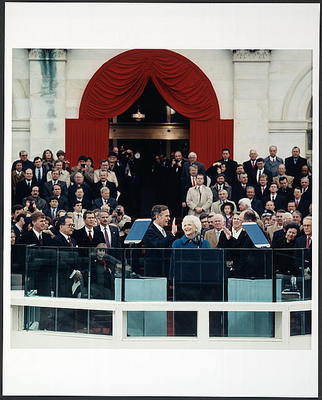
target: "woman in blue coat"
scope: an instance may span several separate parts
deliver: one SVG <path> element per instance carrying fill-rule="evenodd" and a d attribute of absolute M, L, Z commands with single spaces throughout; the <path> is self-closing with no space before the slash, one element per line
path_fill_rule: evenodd
<path fill-rule="evenodd" d="M 202 250 L 191 250 L 200 248 L 205 249 L 211 248 L 210 244 L 207 240 L 203 240 L 200 234 L 202 226 L 200 220 L 196 216 L 186 215 L 182 222 L 182 227 L 184 234 L 181 238 L 173 242 L 172 246 L 175 250 L 172 256 L 171 275 L 173 280 L 174 300 L 181 301 L 200 301 L 209 300 L 213 297 L 210 293 L 210 299 L 208 298 L 209 292 L 205 286 L 204 277 L 204 267 L 208 268 L 208 264 L 203 262 L 203 256 L 207 256 Z M 183 312 L 179 311 L 174 313 L 175 336 L 195 336 L 197 333 L 197 322 L 196 313 L 192 312 Z M 208 258 L 210 253 L 206 250 L 204 251 L 208 253 Z"/>
<path fill-rule="evenodd" d="M 183 218 L 182 227 L 184 234 L 181 238 L 173 242 L 172 247 L 175 248 L 211 248 L 210 244 L 207 240 L 203 240 L 200 235 L 202 226 L 201 225 L 200 219 L 192 215 L 188 215 Z"/>

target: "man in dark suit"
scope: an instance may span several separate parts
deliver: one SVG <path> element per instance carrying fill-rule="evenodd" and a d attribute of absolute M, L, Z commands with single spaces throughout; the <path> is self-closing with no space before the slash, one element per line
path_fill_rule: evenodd
<path fill-rule="evenodd" d="M 308 177 L 302 177 L 300 182 L 302 194 L 302 200 L 305 200 L 309 202 L 310 204 L 312 201 L 312 189 L 310 185 L 310 181 Z"/>
<path fill-rule="evenodd" d="M 28 154 L 25 150 L 21 150 L 19 153 L 19 155 L 20 159 L 15 161 L 14 162 L 12 166 L 12 171 L 14 171 L 17 162 L 22 162 L 23 171 L 24 171 L 29 168 L 33 170 L 34 166 L 32 162 L 28 158 Z"/>
<path fill-rule="evenodd" d="M 18 240 L 18 244 L 24 244 L 29 245 L 33 244 L 39 246 L 52 246 L 52 240 L 51 235 L 43 232 L 46 226 L 45 215 L 41 212 L 34 212 L 31 216 L 32 229 L 22 235 Z"/>
<path fill-rule="evenodd" d="M 48 207 L 43 211 L 45 215 L 51 218 L 52 220 L 56 218 L 59 210 L 59 205 L 58 198 L 54 196 L 53 196 L 49 198 Z"/>
<path fill-rule="evenodd" d="M 264 174 L 267 176 L 268 184 L 269 185 L 270 184 L 272 180 L 272 176 L 271 172 L 267 169 L 265 167 L 265 163 L 263 158 L 258 158 L 256 161 L 256 170 L 253 170 L 250 176 L 249 177 L 250 183 L 252 183 L 254 185 L 259 183 L 260 176 Z"/>
<path fill-rule="evenodd" d="M 93 208 L 96 209 L 101 209 L 107 211 L 111 211 L 112 214 L 112 212 L 117 206 L 117 201 L 113 198 L 110 197 L 110 191 L 108 187 L 102 187 L 100 190 L 100 197 L 94 199 L 93 202 Z"/>
<path fill-rule="evenodd" d="M 277 192 L 279 195 L 283 196 L 285 200 L 285 203 L 286 205 L 289 200 L 289 199 L 293 197 L 293 192 L 292 188 L 289 187 L 289 183 L 287 179 L 287 177 L 280 177 L 279 180 L 279 188 Z"/>
<path fill-rule="evenodd" d="M 13 231 L 14 230 L 16 237 L 16 243 L 18 243 L 20 238 L 24 232 L 24 227 L 26 220 L 26 214 L 22 212 L 16 216 L 16 222 L 12 227 Z"/>
<path fill-rule="evenodd" d="M 269 187 L 268 183 L 267 176 L 266 174 L 262 174 L 259 180 L 259 184 L 256 184 L 255 189 L 255 194 L 257 199 L 261 200 L 269 195 Z"/>
<path fill-rule="evenodd" d="M 82 251 L 77 249 L 73 250 L 77 245 L 76 241 L 72 236 L 74 229 L 73 219 L 66 215 L 58 219 L 58 226 L 59 232 L 53 240 L 53 245 L 62 248 L 59 250 L 60 262 L 59 266 L 58 295 L 60 297 L 85 297 L 88 289 L 85 284 L 84 277 L 88 285 L 88 254 L 87 252 L 85 264 L 83 264 L 80 257 Z M 75 324 L 75 320 L 83 320 L 84 316 L 84 310 L 78 310 L 62 309 L 58 311 L 58 320 L 61 325 L 64 326 L 64 330 L 73 331 Z"/>
<path fill-rule="evenodd" d="M 60 174 L 58 170 L 51 170 L 52 180 L 44 183 L 42 187 L 42 192 L 44 197 L 48 202 L 48 199 L 52 196 L 53 186 L 57 184 L 61 186 L 63 195 L 67 195 L 68 190 L 65 182 L 58 179 Z"/>
<path fill-rule="evenodd" d="M 248 175 L 245 173 L 241 173 L 239 178 L 239 182 L 235 184 L 232 188 L 232 200 L 237 204 L 240 199 L 246 197 L 246 189 L 248 182 Z"/>
<path fill-rule="evenodd" d="M 56 267 L 56 257 L 57 255 L 55 249 L 50 248 L 46 249 L 34 247 L 31 249 L 26 248 L 26 268 L 27 274 L 26 278 L 28 283 L 26 289 L 27 291 L 36 290 L 38 296 L 49 296 L 55 291 Z M 52 246 L 52 239 L 50 234 L 43 232 L 46 227 L 46 222 L 45 215 L 41 212 L 37 211 L 32 213 L 31 218 L 32 228 L 20 237 L 17 243 L 27 245 L 33 245 L 42 247 L 47 246 Z M 41 309 L 40 314 L 39 321 L 41 329 L 53 329 L 53 325 L 50 325 L 51 317 L 46 309 Z"/>
<path fill-rule="evenodd" d="M 39 196 L 40 190 L 38 185 L 33 185 L 32 187 L 30 196 L 25 197 L 22 204 L 25 206 L 27 201 L 31 202 L 29 203 L 34 203 L 36 207 L 39 211 L 42 211 L 46 209 L 47 208 L 47 204 L 45 200 Z"/>
<path fill-rule="evenodd" d="M 309 213 L 309 206 L 310 204 L 308 200 L 302 198 L 302 193 L 301 188 L 295 188 L 293 192 L 293 198 L 289 201 L 294 201 L 296 210 L 300 211 L 303 217 L 307 216 Z"/>
<path fill-rule="evenodd" d="M 305 298 L 311 298 L 311 287 L 312 265 L 312 216 L 308 216 L 303 219 L 303 228 L 304 234 L 298 237 L 295 241 L 294 247 L 297 248 L 304 249 L 298 251 L 297 256 L 297 265 L 302 267 L 303 271 L 304 279 L 304 290 L 303 290 Z M 310 318 L 305 322 L 310 324 Z"/>
<path fill-rule="evenodd" d="M 255 197 L 255 188 L 252 186 L 247 186 L 246 189 L 246 196 L 251 202 L 251 208 L 255 211 L 261 216 L 264 210 L 264 208 L 263 204 L 260 200 Z"/>
<path fill-rule="evenodd" d="M 227 148 L 223 148 L 222 151 L 222 158 L 216 162 L 219 162 L 226 165 L 226 174 L 231 177 L 235 174 L 238 163 L 235 161 L 230 159 L 230 150 Z"/>
<path fill-rule="evenodd" d="M 20 181 L 16 184 L 16 195 L 15 199 L 14 204 L 22 204 L 23 198 L 27 197 L 31 194 L 32 186 L 34 186 L 35 182 L 35 180 L 33 176 L 33 169 L 29 168 L 25 170 L 25 179 L 24 179 Z"/>
<path fill-rule="evenodd" d="M 94 212 L 90 211 L 86 211 L 83 215 L 85 226 L 82 228 L 73 232 L 73 236 L 77 243 L 78 247 L 96 247 L 98 243 L 102 243 L 102 239 L 101 232 L 94 231 L 95 221 L 95 216 Z"/>
<path fill-rule="evenodd" d="M 169 181 L 168 188 L 169 186 L 168 195 L 168 203 L 171 214 L 178 217 L 181 215 L 181 178 L 184 162 L 181 151 L 176 151 L 174 157 L 175 158 L 171 161 L 171 165 L 169 168 Z"/>
<path fill-rule="evenodd" d="M 192 166 L 197 166 L 198 168 L 197 174 L 198 173 L 205 174 L 205 165 L 197 161 L 197 154 L 193 152 L 190 152 L 188 156 L 188 162 L 186 162 L 183 166 L 182 175 L 180 176 L 184 179 L 189 177 L 189 168 Z"/>
<path fill-rule="evenodd" d="M 143 238 L 143 243 L 145 247 L 152 248 L 166 248 L 171 247 L 172 243 L 175 239 L 175 236 L 177 232 L 177 227 L 175 224 L 175 218 L 173 221 L 172 226 L 171 233 L 166 233 L 164 229 L 167 226 L 170 219 L 170 215 L 168 207 L 164 205 L 155 205 L 152 209 L 151 214 L 152 218 L 152 222 L 145 234 Z"/>
<path fill-rule="evenodd" d="M 82 202 L 82 208 L 88 210 L 92 209 L 92 205 L 90 200 L 89 199 L 85 197 L 85 195 L 84 191 L 82 187 L 80 187 L 76 189 L 75 193 L 71 198 L 69 203 L 73 205 L 76 201 L 78 202 Z"/>
<path fill-rule="evenodd" d="M 232 191 L 232 189 L 230 185 L 226 182 L 225 181 L 225 175 L 223 174 L 218 174 L 216 178 L 216 182 L 211 188 L 213 195 L 213 202 L 219 200 L 219 192 L 222 190 L 226 190 L 228 194 L 228 199 L 231 199 Z"/>
<path fill-rule="evenodd" d="M 119 229 L 113 225 L 109 225 L 109 212 L 103 210 L 99 212 L 98 216 L 99 222 L 100 224 L 95 227 L 94 226 L 94 231 L 101 235 L 101 242 L 99 243 L 105 243 L 107 248 L 117 248 L 121 247 L 120 244 L 120 240 Z"/>
<path fill-rule="evenodd" d="M 58 220 L 57 227 L 59 229 L 59 233 L 52 239 L 52 246 L 67 247 L 76 247 L 77 245 L 76 241 L 72 236 L 74 229 L 73 219 L 66 215 L 62 217 L 61 216 Z"/>
<path fill-rule="evenodd" d="M 300 174 L 299 174 L 294 178 L 293 179 L 292 186 L 293 188 L 299 186 L 297 187 L 301 186 L 301 179 L 304 177 L 308 178 L 310 182 L 310 185 L 312 185 L 312 175 L 310 171 L 310 169 L 308 165 L 303 165 L 301 168 Z"/>
<path fill-rule="evenodd" d="M 108 178 L 108 172 L 102 169 L 99 173 L 100 180 L 92 185 L 92 194 L 94 199 L 98 198 L 100 195 L 100 190 L 104 187 L 108 188 L 110 191 L 110 197 L 116 199 L 117 195 L 117 190 L 116 186 L 114 182 L 109 182 L 107 178 Z"/>
<path fill-rule="evenodd" d="M 37 184 L 40 188 L 40 195 L 43 195 L 42 191 L 42 187 L 45 182 L 47 181 L 46 177 L 47 173 L 47 170 L 43 165 L 42 159 L 38 156 L 36 157 L 35 157 L 33 161 L 34 167 L 34 177 Z"/>
<path fill-rule="evenodd" d="M 281 196 L 283 195 L 278 194 L 278 190 L 277 185 L 276 183 L 271 183 L 271 184 L 269 187 L 269 194 L 266 196 L 262 198 L 263 205 L 265 205 L 268 200 L 273 201 L 275 205 L 275 210 L 284 209 L 286 208 L 286 204 L 285 197 Z"/>
<path fill-rule="evenodd" d="M 300 248 L 312 248 L 312 216 L 308 216 L 303 219 L 303 223 L 302 225 L 304 233 L 304 234 L 298 237 L 295 241 L 295 247 Z"/>
<path fill-rule="evenodd" d="M 296 146 L 292 148 L 292 156 L 285 159 L 286 174 L 289 175 L 296 177 L 300 175 L 302 165 L 307 165 L 307 159 L 301 157 L 300 154 L 300 148 Z"/>
<path fill-rule="evenodd" d="M 175 217 L 173 220 L 171 233 L 166 233 L 164 228 L 167 226 L 170 219 L 170 213 L 168 207 L 165 205 L 154 205 L 151 211 L 152 222 L 146 232 L 143 238 L 143 245 L 148 248 L 163 249 L 171 247 L 177 232 L 177 227 L 175 224 Z M 147 276 L 164 276 L 168 277 L 169 271 L 169 267 L 171 256 L 170 252 L 161 252 L 161 250 L 147 250 L 146 253 L 144 274 Z"/>
<path fill-rule="evenodd" d="M 15 165 L 15 169 L 11 172 L 11 182 L 12 196 L 12 200 L 14 200 L 16 195 L 16 186 L 18 182 L 22 181 L 25 177 L 24 171 L 22 169 L 22 163 L 21 161 L 17 161 Z"/>
<path fill-rule="evenodd" d="M 54 185 L 53 188 L 52 192 L 52 196 L 53 196 L 57 197 L 58 201 L 58 208 L 61 209 L 68 211 L 70 208 L 67 196 L 62 195 L 62 190 L 60 185 Z"/>
<path fill-rule="evenodd" d="M 249 176 L 253 176 L 254 174 L 257 169 L 256 162 L 258 155 L 257 151 L 254 149 L 250 149 L 249 154 L 250 159 L 247 161 L 243 162 L 243 166 L 244 170 L 248 175 Z"/>
<path fill-rule="evenodd" d="M 71 203 L 76 200 L 75 199 L 75 193 L 78 188 L 82 188 L 84 192 L 84 195 L 85 199 L 92 201 L 92 194 L 91 189 L 88 183 L 84 182 L 84 177 L 81 172 L 77 172 L 74 176 L 74 184 L 69 186 L 68 193 L 68 198 L 70 203 Z"/>

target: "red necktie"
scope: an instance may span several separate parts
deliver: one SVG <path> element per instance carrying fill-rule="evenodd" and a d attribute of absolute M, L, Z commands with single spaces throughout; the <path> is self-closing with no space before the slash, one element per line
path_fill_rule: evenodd
<path fill-rule="evenodd" d="M 296 209 L 297 209 L 299 204 L 298 200 L 297 199 L 295 203 L 296 205 Z"/>
<path fill-rule="evenodd" d="M 310 246 L 310 237 L 307 237 L 306 240 L 306 248 L 309 248 Z"/>

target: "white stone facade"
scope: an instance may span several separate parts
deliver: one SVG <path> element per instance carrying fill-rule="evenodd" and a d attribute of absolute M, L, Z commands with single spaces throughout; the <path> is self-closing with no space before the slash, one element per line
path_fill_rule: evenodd
<path fill-rule="evenodd" d="M 278 155 L 284 158 L 289 156 L 293 145 L 300 146 L 302 156 L 310 156 L 307 140 L 307 133 L 311 128 L 312 86 L 312 52 L 308 50 L 174 50 L 198 65 L 211 81 L 218 98 L 221 119 L 234 119 L 234 158 L 240 162 L 248 159 L 249 148 L 255 148 L 261 156 L 267 156 L 270 143 L 278 146 Z M 31 159 L 48 147 L 54 152 L 65 147 L 65 118 L 78 118 L 80 102 L 87 83 L 101 65 L 125 50 L 111 50 L 57 49 L 52 50 L 34 49 L 14 49 L 13 54 L 13 83 L 12 160 L 17 159 L 19 151 L 23 149 L 28 151 Z"/>

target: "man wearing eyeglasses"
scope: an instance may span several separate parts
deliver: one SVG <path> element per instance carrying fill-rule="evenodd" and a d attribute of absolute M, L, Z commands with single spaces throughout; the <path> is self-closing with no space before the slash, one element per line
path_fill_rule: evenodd
<path fill-rule="evenodd" d="M 72 234 L 74 230 L 74 226 L 73 219 L 66 215 L 64 216 L 59 218 L 58 222 L 58 226 L 59 232 L 52 240 L 52 246 L 67 247 L 77 247 L 77 245 L 75 239 L 71 237 Z"/>
<path fill-rule="evenodd" d="M 28 155 L 27 151 L 23 150 L 22 149 L 19 153 L 19 155 L 20 159 L 15 161 L 12 166 L 12 170 L 14 170 L 17 162 L 22 162 L 22 170 L 24 171 L 29 168 L 34 169 L 34 165 L 33 162 L 28 159 Z"/>

